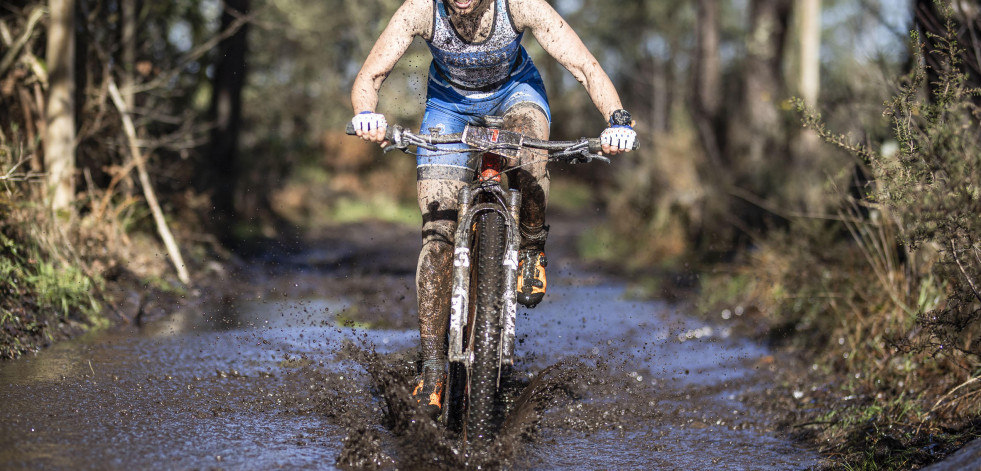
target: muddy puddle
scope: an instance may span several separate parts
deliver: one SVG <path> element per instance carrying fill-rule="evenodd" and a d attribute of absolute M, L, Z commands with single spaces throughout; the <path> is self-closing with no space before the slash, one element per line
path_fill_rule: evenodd
<path fill-rule="evenodd" d="M 502 401 L 503 430 L 495 441 L 482 447 L 466 446 L 416 413 L 406 399 L 408 382 L 414 373 L 417 337 L 413 321 L 359 323 L 359 293 L 312 299 L 257 295 L 202 312 L 180 312 L 140 330 L 93 336 L 64 343 L 25 358 L 0 364 L 0 469 L 332 469 L 336 468 L 461 469 L 805 469 L 820 465 L 819 457 L 780 434 L 762 412 L 746 408 L 742 396 L 768 393 L 767 349 L 732 336 L 725 325 L 705 325 L 659 303 L 626 299 L 624 286 L 598 276 L 588 280 L 555 270 L 546 304 L 519 314 L 518 358 Z M 391 317 L 415 316 L 393 307 Z M 370 325 L 394 325 L 400 328 L 374 328 Z"/>

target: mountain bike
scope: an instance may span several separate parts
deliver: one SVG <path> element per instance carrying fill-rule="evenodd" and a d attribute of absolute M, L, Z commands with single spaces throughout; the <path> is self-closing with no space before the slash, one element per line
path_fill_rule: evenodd
<path fill-rule="evenodd" d="M 439 144 L 465 144 L 465 149 L 442 149 L 446 152 L 470 152 L 474 157 L 475 178 L 458 195 L 459 216 L 455 236 L 448 336 L 448 377 L 440 419 L 448 428 L 461 431 L 464 440 L 485 438 L 493 433 L 495 405 L 505 368 L 513 365 L 516 327 L 519 232 L 519 211 L 522 195 L 516 190 L 510 189 L 506 181 L 507 173 L 520 167 L 510 164 L 520 162 L 518 153 L 523 149 L 541 150 L 544 159 L 576 164 L 597 160 L 609 163 L 609 159 L 599 154 L 601 147 L 599 138 L 583 138 L 573 141 L 553 141 L 534 139 L 517 132 L 502 129 L 503 117 L 486 116 L 466 127 L 462 133 L 440 134 L 435 129 L 429 134 L 416 134 L 398 125 L 390 125 L 386 131 L 387 151 L 397 149 L 408 153 L 411 146 L 440 152 Z M 348 124 L 347 134 L 355 134 L 353 126 Z"/>

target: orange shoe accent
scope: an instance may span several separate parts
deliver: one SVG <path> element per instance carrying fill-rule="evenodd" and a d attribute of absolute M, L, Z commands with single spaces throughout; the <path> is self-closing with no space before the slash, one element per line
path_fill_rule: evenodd
<path fill-rule="evenodd" d="M 429 396 L 429 405 L 435 406 L 441 409 L 442 402 L 442 398 L 444 385 L 442 380 L 439 380 L 436 385 L 433 392 Z"/>
<path fill-rule="evenodd" d="M 533 286 L 532 293 L 540 293 L 544 294 L 546 292 L 547 282 L 544 266 L 540 265 L 536 267 L 536 274 L 535 279 L 541 282 L 541 286 Z M 544 258 L 544 252 L 540 256 Z"/>
<path fill-rule="evenodd" d="M 528 307 L 534 307 L 543 300 L 547 285 L 547 280 L 545 270 L 547 264 L 547 260 L 543 251 L 524 251 L 520 257 L 518 266 L 519 270 L 519 283 L 517 297 L 518 302 Z M 525 262 L 533 264 L 533 266 L 527 266 Z"/>
<path fill-rule="evenodd" d="M 439 415 L 442 405 L 445 378 L 439 378 L 432 387 L 431 393 L 426 391 L 430 389 L 425 384 L 423 379 L 419 379 L 417 384 L 412 392 L 412 397 L 420 404 L 424 404 L 434 418 Z"/>

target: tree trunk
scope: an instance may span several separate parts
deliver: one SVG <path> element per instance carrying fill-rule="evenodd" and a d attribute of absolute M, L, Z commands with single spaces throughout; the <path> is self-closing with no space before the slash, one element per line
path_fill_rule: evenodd
<path fill-rule="evenodd" d="M 135 104 L 134 96 L 135 76 L 136 51 L 137 41 L 136 35 L 137 27 L 137 13 L 138 4 L 137 0 L 121 0 L 122 25 L 121 44 L 122 51 L 121 58 L 121 89 L 122 97 L 128 109 L 132 110 Z"/>
<path fill-rule="evenodd" d="M 138 13 L 141 7 L 141 0 L 120 0 L 121 21 L 120 36 L 121 45 L 119 63 L 121 92 L 123 101 L 128 110 L 133 110 L 137 107 L 135 89 L 137 84 L 136 73 L 136 68 L 138 44 Z M 122 192 L 129 196 L 133 195 L 136 185 L 130 172 L 126 172 L 121 181 L 120 187 Z"/>
<path fill-rule="evenodd" d="M 820 87 L 820 55 L 821 33 L 821 0 L 800 0 L 798 13 L 800 42 L 800 74 L 798 86 L 800 95 L 806 104 L 813 107 L 817 105 Z"/>
<path fill-rule="evenodd" d="M 242 98 L 241 94 L 246 74 L 247 32 L 248 26 L 244 25 L 232 35 L 221 42 L 214 75 L 211 114 L 215 126 L 210 137 L 210 148 L 207 157 L 204 187 L 212 191 L 212 201 L 215 213 L 214 220 L 220 230 L 227 229 L 229 221 L 237 214 L 235 203 L 236 182 L 238 177 L 237 160 L 237 144 L 241 121 Z M 222 32 L 232 26 L 238 17 L 248 12 L 249 0 L 224 0 L 221 21 Z"/>
<path fill-rule="evenodd" d="M 807 106 L 817 109 L 820 89 L 821 5 L 821 0 L 799 0 L 796 13 L 799 39 L 799 65 L 797 81 L 797 93 Z M 801 129 L 794 137 L 792 145 L 793 173 L 786 181 L 798 183 L 790 185 L 788 197 L 800 201 L 809 212 L 819 212 L 824 208 L 826 198 L 825 191 L 821 186 L 806 183 L 815 175 L 820 175 L 822 164 L 821 140 L 813 129 Z"/>
<path fill-rule="evenodd" d="M 704 151 L 709 160 L 715 168 L 720 168 L 722 164 L 720 113 L 721 75 L 719 52 L 720 37 L 719 32 L 719 2 L 715 0 L 698 0 L 696 6 L 697 10 L 696 35 L 696 55 L 693 67 L 692 94 L 693 104 L 692 108 L 695 125 Z"/>
<path fill-rule="evenodd" d="M 720 105 L 719 97 L 720 93 L 719 32 L 719 3 L 714 0 L 698 0 L 697 4 L 696 43 L 697 51 L 694 82 L 696 106 L 710 116 L 717 116 Z"/>
<path fill-rule="evenodd" d="M 69 210 L 74 199 L 75 185 L 75 81 L 73 68 L 75 51 L 74 20 L 74 0 L 49 0 L 50 22 L 48 33 L 46 54 L 49 74 L 49 86 L 46 110 L 46 128 L 45 163 L 48 173 L 48 199 L 53 210 Z"/>
<path fill-rule="evenodd" d="M 734 163 L 736 175 L 745 189 L 762 194 L 767 192 L 771 183 L 767 174 L 773 171 L 777 161 L 767 162 L 767 156 L 780 160 L 785 156 L 779 148 L 783 134 L 777 103 L 785 97 L 782 69 L 786 34 L 792 3 L 788 0 L 753 0 L 750 9 L 750 28 L 746 41 L 747 54 L 742 72 L 740 104 L 729 123 L 726 154 L 729 160 Z"/>

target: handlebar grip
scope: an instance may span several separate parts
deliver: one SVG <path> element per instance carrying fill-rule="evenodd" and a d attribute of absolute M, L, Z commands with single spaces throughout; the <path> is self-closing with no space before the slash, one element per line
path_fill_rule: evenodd
<path fill-rule="evenodd" d="M 596 154 L 601 153 L 602 149 L 601 138 L 587 138 L 589 152 Z M 631 148 L 632 152 L 636 150 L 640 147 L 636 139 Z"/>
<path fill-rule="evenodd" d="M 590 153 L 597 154 L 601 153 L 602 149 L 601 140 L 600 138 L 588 138 L 588 148 Z"/>
<path fill-rule="evenodd" d="M 385 140 L 391 142 L 395 133 L 397 129 L 401 129 L 398 125 L 392 124 L 393 125 L 388 125 L 386 129 Z M 347 135 L 352 135 L 352 136 L 357 134 L 354 128 L 354 123 L 348 122 L 345 131 Z"/>

